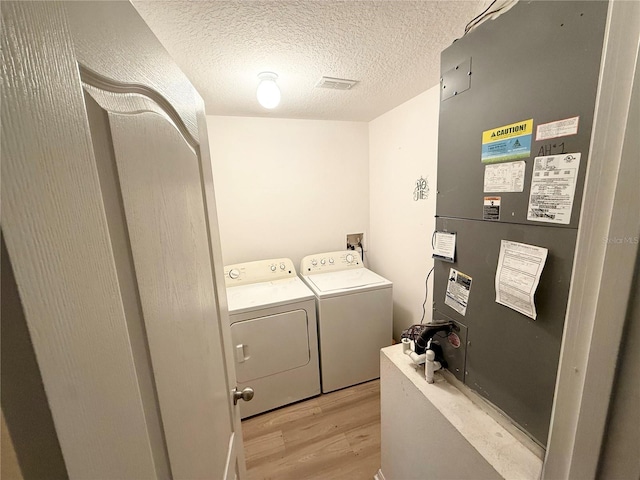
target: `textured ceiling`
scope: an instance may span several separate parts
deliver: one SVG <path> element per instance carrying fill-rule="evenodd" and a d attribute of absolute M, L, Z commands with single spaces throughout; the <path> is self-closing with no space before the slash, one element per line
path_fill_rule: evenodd
<path fill-rule="evenodd" d="M 320 0 L 152 1 L 133 0 L 134 6 L 193 83 L 203 98 L 207 115 L 261 116 L 312 119 L 369 121 L 439 83 L 439 53 L 463 34 L 465 25 L 489 5 L 489 1 Z M 257 73 L 274 70 L 279 76 L 278 83 L 282 92 L 282 103 L 274 110 L 266 110 L 256 102 Z M 344 78 L 360 81 L 352 90 L 344 91 L 314 88 L 321 76 Z"/>

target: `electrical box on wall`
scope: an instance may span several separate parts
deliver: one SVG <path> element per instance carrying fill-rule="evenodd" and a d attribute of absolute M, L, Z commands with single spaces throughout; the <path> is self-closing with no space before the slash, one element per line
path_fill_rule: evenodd
<path fill-rule="evenodd" d="M 354 250 L 359 247 L 364 248 L 364 233 L 355 233 L 351 234 L 346 234 L 346 248 L 349 249 Z"/>
<path fill-rule="evenodd" d="M 444 342 L 444 353 L 456 367 L 455 375 L 499 408 L 541 445 L 546 445 L 587 164 L 607 11 L 607 2 L 576 1 L 570 2 L 520 2 L 495 20 L 487 21 L 448 47 L 441 55 L 442 84 L 439 122 L 436 230 L 456 232 L 455 262 L 434 261 L 434 320 L 455 320 L 466 338 L 454 347 Z M 527 245 L 547 252 L 538 273 L 537 290 L 525 273 L 513 274 L 535 303 L 534 315 L 526 315 L 497 301 L 496 278 L 504 241 Z M 452 293 L 452 279 L 462 276 L 467 286 Z"/>

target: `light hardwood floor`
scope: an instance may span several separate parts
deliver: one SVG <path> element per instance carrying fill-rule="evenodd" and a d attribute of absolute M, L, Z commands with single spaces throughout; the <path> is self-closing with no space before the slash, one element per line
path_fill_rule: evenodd
<path fill-rule="evenodd" d="M 359 385 L 323 395 L 242 421 L 248 475 L 249 479 L 256 480 L 276 479 L 281 480 L 333 479 L 371 480 L 380 467 L 380 408 L 379 379 Z"/>

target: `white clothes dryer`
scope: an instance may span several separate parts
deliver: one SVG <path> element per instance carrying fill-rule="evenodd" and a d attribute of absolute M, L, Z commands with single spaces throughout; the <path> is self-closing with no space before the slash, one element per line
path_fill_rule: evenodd
<path fill-rule="evenodd" d="M 297 276 L 294 265 L 290 259 L 282 258 L 226 266 L 224 270 L 237 378 L 239 390 L 250 385 L 256 393 L 250 402 L 242 402 L 240 407 L 241 417 L 245 418 L 316 395 L 320 394 L 319 366 L 315 298 L 313 294 Z"/>
<path fill-rule="evenodd" d="M 364 267 L 359 255 L 353 251 L 338 251 L 307 256 L 302 259 L 300 270 L 303 279 L 315 294 L 317 307 L 322 391 L 326 393 L 377 378 L 380 374 L 380 349 L 392 344 L 392 282 Z"/>

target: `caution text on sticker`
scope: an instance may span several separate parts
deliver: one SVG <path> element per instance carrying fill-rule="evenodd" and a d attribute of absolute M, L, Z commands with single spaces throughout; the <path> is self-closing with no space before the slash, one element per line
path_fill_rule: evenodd
<path fill-rule="evenodd" d="M 517 136 L 531 134 L 533 130 L 533 119 L 528 119 L 530 120 L 523 121 L 489 130 L 483 132 L 483 136 L 482 141 L 484 144 Z"/>

